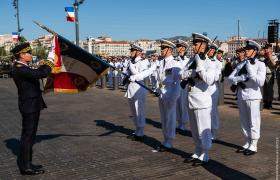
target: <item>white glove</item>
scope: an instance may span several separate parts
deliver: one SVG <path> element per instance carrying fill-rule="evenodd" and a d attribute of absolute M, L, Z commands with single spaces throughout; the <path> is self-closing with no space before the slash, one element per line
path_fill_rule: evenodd
<path fill-rule="evenodd" d="M 196 71 L 197 72 L 199 72 L 203 70 L 204 69 L 203 64 L 204 63 L 203 60 L 202 61 L 197 53 L 195 56 L 195 61 L 197 66 Z"/>
<path fill-rule="evenodd" d="M 129 81 L 134 82 L 136 81 L 136 79 L 134 75 L 133 75 L 129 77 Z"/>
<path fill-rule="evenodd" d="M 54 63 L 55 55 L 54 51 L 53 50 L 49 52 L 48 55 L 47 60 L 48 60 Z"/>
<path fill-rule="evenodd" d="M 236 82 L 238 83 L 239 82 L 243 82 L 247 80 L 248 79 L 248 75 L 247 74 L 243 74 L 241 75 L 236 77 Z"/>
<path fill-rule="evenodd" d="M 181 73 L 182 80 L 183 79 L 192 78 L 196 76 L 196 70 L 192 69 L 188 70 L 186 70 Z"/>

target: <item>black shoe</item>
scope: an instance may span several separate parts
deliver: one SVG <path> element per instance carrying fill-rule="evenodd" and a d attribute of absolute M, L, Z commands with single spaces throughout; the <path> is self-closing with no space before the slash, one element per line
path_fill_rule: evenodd
<path fill-rule="evenodd" d="M 134 134 L 127 136 L 127 138 L 133 140 L 131 141 L 136 141 L 143 142 L 144 140 L 144 136 L 138 136 Z"/>
<path fill-rule="evenodd" d="M 170 152 L 172 151 L 172 148 L 168 148 L 163 145 L 158 146 L 156 149 L 158 152 L 167 152 L 165 151 Z"/>
<path fill-rule="evenodd" d="M 197 158 L 193 158 L 192 156 L 188 157 L 184 160 L 184 163 L 190 163 L 194 162 Z"/>
<path fill-rule="evenodd" d="M 249 150 L 250 149 L 247 149 L 242 153 L 246 156 L 248 156 L 256 154 L 257 152 Z"/>
<path fill-rule="evenodd" d="M 45 171 L 41 169 L 40 170 L 38 169 L 33 169 L 29 168 L 31 169 L 20 170 L 20 173 L 23 175 L 35 175 L 44 174 Z"/>
<path fill-rule="evenodd" d="M 236 153 L 244 153 L 245 150 L 248 150 L 242 147 L 238 149 L 237 148 Z"/>
<path fill-rule="evenodd" d="M 36 165 L 32 164 L 30 165 L 32 169 L 38 169 L 36 170 L 41 169 L 44 167 L 41 165 Z"/>
<path fill-rule="evenodd" d="M 203 161 L 199 159 L 195 159 L 193 162 L 192 166 L 196 166 L 195 167 L 199 166 L 203 166 L 209 163 L 207 162 L 209 161 L 205 162 L 207 161 Z"/>

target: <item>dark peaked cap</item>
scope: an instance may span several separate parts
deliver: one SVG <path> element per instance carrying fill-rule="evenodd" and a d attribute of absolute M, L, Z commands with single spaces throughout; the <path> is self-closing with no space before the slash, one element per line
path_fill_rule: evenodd
<path fill-rule="evenodd" d="M 24 44 L 20 44 L 14 47 L 10 52 L 14 55 L 16 55 L 22 53 L 27 53 L 27 52 L 31 53 L 32 49 L 29 43 L 22 43 Z"/>

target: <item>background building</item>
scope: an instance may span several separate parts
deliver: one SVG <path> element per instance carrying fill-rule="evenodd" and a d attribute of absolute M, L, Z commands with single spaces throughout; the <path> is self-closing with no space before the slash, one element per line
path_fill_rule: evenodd
<path fill-rule="evenodd" d="M 4 35 L 0 35 L 0 47 L 3 47 L 8 54 L 9 52 L 14 46 L 16 42 L 14 41 L 13 40 L 12 35 L 10 34 L 6 34 Z"/>

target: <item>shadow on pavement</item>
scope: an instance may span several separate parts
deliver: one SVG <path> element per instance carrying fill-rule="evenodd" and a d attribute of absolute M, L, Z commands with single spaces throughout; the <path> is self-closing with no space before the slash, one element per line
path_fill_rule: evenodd
<path fill-rule="evenodd" d="M 244 179 L 245 180 L 256 179 L 237 170 L 235 170 L 220 163 L 214 160 L 210 160 L 208 164 L 204 166 L 203 167 L 209 172 L 218 177 L 222 179 L 236 179 L 240 180 Z"/>
<path fill-rule="evenodd" d="M 127 135 L 127 136 L 132 134 L 134 131 L 130 129 L 126 128 L 122 126 L 118 126 L 110 122 L 108 122 L 104 120 L 95 120 L 97 126 L 103 127 L 108 130 L 109 130 L 109 132 L 99 135 L 100 136 L 106 136 L 111 134 L 117 132 Z M 144 142 L 142 142 L 146 145 L 151 147 L 155 149 L 161 144 L 158 140 L 152 137 L 146 136 L 145 134 Z M 184 158 L 185 158 L 191 155 L 191 154 L 185 152 L 175 148 L 174 147 L 170 153 L 180 156 Z"/>
<path fill-rule="evenodd" d="M 116 133 L 116 132 L 121 133 L 128 136 L 129 135 L 131 135 L 134 131 L 130 129 L 126 128 L 125 127 L 116 125 L 110 122 L 108 122 L 104 120 L 95 120 L 96 126 L 102 127 L 110 131 L 107 132 L 99 135 L 100 136 L 107 136 L 111 134 Z M 155 148 L 160 145 L 160 142 L 154 138 L 150 137 L 145 135 L 144 142 L 143 142 L 144 144 L 153 148 Z"/>
<path fill-rule="evenodd" d="M 254 178 L 243 173 L 226 166 L 214 160 L 211 160 L 208 165 L 203 166 L 205 169 L 214 175 L 222 179 L 254 179 Z M 130 135 L 133 131 L 133 130 L 126 128 L 122 126 L 119 126 L 105 120 L 95 120 L 95 122 L 97 126 L 102 127 L 108 130 L 109 130 L 109 132 L 102 134 L 98 135 L 101 136 L 107 136 L 111 134 L 116 132 L 121 133 L 126 135 Z M 144 142 L 143 143 L 148 146 L 155 148 L 159 145 L 160 145 L 160 142 L 154 138 L 153 137 L 145 136 Z M 168 152 L 179 156 L 183 158 L 186 158 L 191 156 L 191 154 L 180 150 L 173 147 L 172 151 Z M 239 146 L 221 141 L 218 141 L 220 144 L 235 148 Z M 156 127 L 160 127 L 159 126 L 160 123 L 158 123 L 149 119 L 146 119 Z M 163 155 L 166 155 L 167 152 L 164 152 Z"/>
<path fill-rule="evenodd" d="M 39 143 L 46 140 L 50 140 L 55 138 L 68 136 L 78 137 L 85 136 L 93 136 L 91 135 L 79 135 L 63 134 L 52 134 L 48 135 L 37 135 L 36 138 L 36 142 L 34 143 Z M 20 143 L 19 139 L 11 138 L 10 139 L 6 139 L 4 142 L 6 146 L 9 150 L 11 150 L 12 153 L 17 156 L 19 152 L 19 147 Z"/>
<path fill-rule="evenodd" d="M 225 146 L 236 149 L 240 149 L 241 147 L 241 146 L 234 144 L 230 143 L 220 140 L 216 139 L 213 143 L 215 144 L 219 144 Z"/>
<path fill-rule="evenodd" d="M 273 114 L 280 115 L 280 112 L 270 112 Z"/>
<path fill-rule="evenodd" d="M 161 123 L 158 122 L 151 119 L 148 119 L 147 117 L 146 122 L 146 123 L 151 125 L 157 128 L 161 129 L 162 127 L 161 128 Z M 186 130 L 176 129 L 176 133 L 181 135 L 184 136 L 192 137 L 191 132 L 191 131 Z"/>

